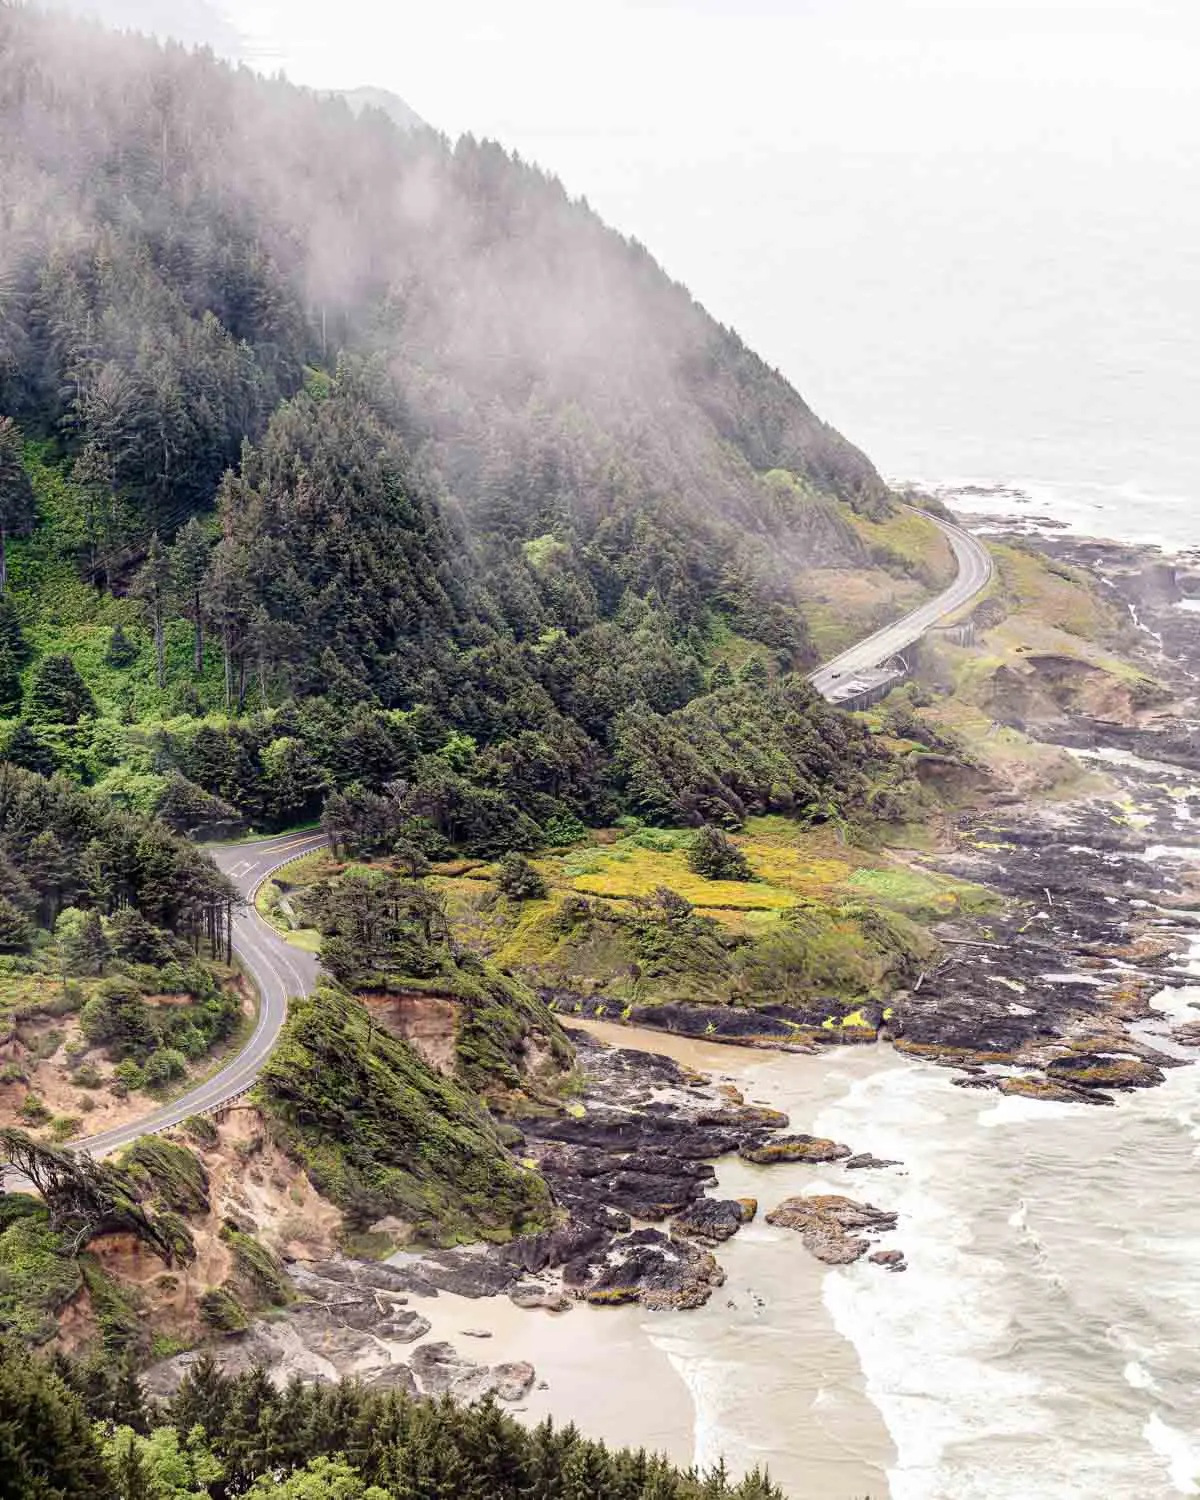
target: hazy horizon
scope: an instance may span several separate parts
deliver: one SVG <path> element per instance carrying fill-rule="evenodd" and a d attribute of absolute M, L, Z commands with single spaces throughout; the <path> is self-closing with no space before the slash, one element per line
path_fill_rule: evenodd
<path fill-rule="evenodd" d="M 386 87 L 445 133 L 492 136 L 554 173 L 617 228 L 642 240 L 672 275 L 783 372 L 818 410 L 894 477 L 1073 480 L 1185 495 L 1200 489 L 1200 467 L 1182 416 L 1200 397 L 1200 303 L 1189 248 L 1200 222 L 1193 187 L 1200 150 L 1200 16 L 1178 3 L 885 0 L 646 0 L 558 7 L 536 0 L 508 6 L 501 21 L 478 0 L 452 0 L 435 11 L 400 6 L 380 19 L 367 0 L 346 0 L 335 15 L 310 1 L 78 0 L 71 7 L 198 41 L 317 88 Z"/>

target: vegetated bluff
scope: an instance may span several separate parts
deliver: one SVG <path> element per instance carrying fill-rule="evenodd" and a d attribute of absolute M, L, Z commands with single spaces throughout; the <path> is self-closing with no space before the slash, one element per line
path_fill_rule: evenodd
<path fill-rule="evenodd" d="M 888 492 L 865 458 L 814 416 L 790 386 L 668 279 L 643 248 L 613 233 L 556 182 L 488 143 L 444 139 L 191 52 L 5 6 L 0 22 L 0 410 L 18 425 L 0 434 L 10 597 L 0 600 L 0 742 L 18 762 L 48 761 L 184 828 L 232 811 L 276 826 L 316 812 L 330 789 L 405 781 L 435 831 L 485 850 L 529 844 L 561 820 L 605 818 L 627 804 L 626 772 L 655 745 L 669 783 L 675 712 L 705 692 L 721 641 L 758 669 L 787 674 L 812 659 L 793 581 L 804 564 L 868 560 L 844 507 L 884 516 Z M 785 781 L 821 783 L 823 803 L 851 797 L 863 743 L 810 697 Z M 655 794 L 671 816 L 700 819 L 695 799 L 738 811 L 774 806 L 770 783 L 727 792 L 728 742 L 705 766 L 688 757 L 687 783 Z M 68 653 L 84 679 L 68 713 L 45 688 Z M 12 461 L 20 430 L 33 504 Z"/>

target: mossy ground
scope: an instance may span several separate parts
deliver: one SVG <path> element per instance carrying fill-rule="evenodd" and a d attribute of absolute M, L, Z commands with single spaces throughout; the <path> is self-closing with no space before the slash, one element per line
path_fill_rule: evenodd
<path fill-rule="evenodd" d="M 957 570 L 953 552 L 945 535 L 933 520 L 908 508 L 898 509 L 885 520 L 875 520 L 843 504 L 845 518 L 866 545 L 873 560 L 885 566 L 889 565 L 916 572 L 929 588 L 945 588 L 953 579 Z"/>
<path fill-rule="evenodd" d="M 555 1211 L 542 1177 L 521 1167 L 504 1148 L 496 1127 L 471 1090 L 460 1081 L 435 1072 L 411 1048 L 374 1025 L 366 1007 L 347 993 L 328 987 L 293 1005 L 284 1033 L 259 1079 L 258 1098 L 286 1150 L 305 1165 L 321 1193 L 346 1211 L 349 1231 L 360 1234 L 386 1216 L 404 1223 L 412 1240 L 441 1244 L 479 1239 L 500 1240 L 548 1225 Z"/>
<path fill-rule="evenodd" d="M 523 902 L 508 901 L 495 887 L 495 868 L 478 862 L 439 867 L 429 879 L 445 895 L 453 936 L 501 968 L 540 986 L 611 995 L 618 1010 L 635 1001 L 682 1000 L 752 1004 L 828 993 L 852 1007 L 862 998 L 886 996 L 906 966 L 928 960 L 937 948 L 924 929 L 941 918 L 988 908 L 992 898 L 984 889 L 941 875 L 914 856 L 866 850 L 846 842 L 830 825 L 806 830 L 784 817 L 753 818 L 735 839 L 758 877 L 750 882 L 707 881 L 687 868 L 690 829 L 598 830 L 573 848 L 543 855 L 534 861 L 547 883 L 546 897 Z M 699 927 L 662 920 L 655 902 L 663 887 L 681 896 L 693 907 Z M 301 887 L 343 868 L 326 852 L 289 868 L 289 880 Z"/>
<path fill-rule="evenodd" d="M 991 543 L 996 570 L 985 595 L 960 613 L 963 619 L 976 614 L 983 622 L 972 647 L 936 643 L 921 674 L 935 684 L 933 701 L 918 710 L 918 717 L 960 745 L 968 758 L 988 771 L 997 783 L 1017 791 L 1060 797 L 1107 790 L 1108 782 L 1056 747 L 1039 741 L 1015 723 L 1022 719 L 1035 728 L 1038 713 L 1098 712 L 1105 717 L 1130 717 L 1165 695 L 1156 681 L 1126 655 L 1137 643 L 1128 620 L 1089 573 L 1045 557 L 1023 546 Z M 1029 692 L 1025 713 L 1005 712 L 1005 694 Z M 895 694 L 865 718 L 885 716 Z"/>

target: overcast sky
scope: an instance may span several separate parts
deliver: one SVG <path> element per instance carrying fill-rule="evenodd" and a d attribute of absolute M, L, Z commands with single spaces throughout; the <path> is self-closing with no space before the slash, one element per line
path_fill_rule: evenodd
<path fill-rule="evenodd" d="M 1162 406 L 1159 387 L 1129 390 L 1126 353 L 1149 328 L 1156 378 L 1171 378 L 1172 362 L 1200 369 L 1200 296 L 1190 298 L 1180 324 L 1178 295 L 1200 224 L 1195 203 L 1200 159 L 1200 0 L 420 0 L 59 0 L 239 51 L 256 65 L 317 87 L 385 86 L 440 130 L 493 136 L 553 171 L 619 228 L 637 237 L 723 321 L 731 323 L 891 473 L 975 468 L 965 433 L 979 427 L 981 463 L 1007 430 L 1069 449 L 1078 439 L 1079 405 L 1101 409 L 1108 427 L 1142 425 Z M 1040 455 L 995 454 L 1000 469 Z M 1046 368 L 1031 392 L 1030 361 Z"/>

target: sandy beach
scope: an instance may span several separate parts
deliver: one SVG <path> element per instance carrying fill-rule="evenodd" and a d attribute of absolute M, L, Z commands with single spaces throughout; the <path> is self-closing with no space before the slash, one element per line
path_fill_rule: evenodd
<path fill-rule="evenodd" d="M 844 1172 L 801 1165 L 754 1166 L 731 1158 L 718 1164 L 720 1195 L 758 1197 L 761 1216 L 717 1252 L 729 1278 L 704 1309 L 682 1313 L 576 1306 L 567 1314 L 519 1310 L 506 1298 L 473 1300 L 447 1295 L 410 1301 L 432 1323 L 431 1340 L 449 1339 L 465 1355 L 491 1363 L 522 1358 L 536 1365 L 538 1382 L 518 1413 L 528 1423 L 550 1416 L 613 1444 L 662 1450 L 677 1462 L 707 1467 L 723 1457 L 736 1474 L 762 1465 L 792 1497 L 819 1496 L 823 1500 L 886 1500 L 894 1450 L 883 1421 L 865 1394 L 865 1381 L 854 1347 L 838 1334 L 822 1300 L 827 1269 L 807 1254 L 795 1234 L 763 1223 L 762 1215 L 785 1197 L 821 1186 L 869 1198 L 871 1173 L 846 1183 Z M 737 1084 L 748 1097 L 789 1111 L 794 1129 L 807 1130 L 820 1110 L 843 1097 L 855 1079 L 898 1065 L 892 1054 L 879 1048 L 839 1049 L 814 1057 L 711 1045 L 604 1023 L 586 1023 L 588 1033 L 614 1045 L 660 1053 Z M 464 1330 L 487 1330 L 490 1340 L 464 1336 Z M 863 1266 L 862 1276 L 886 1274 Z"/>

